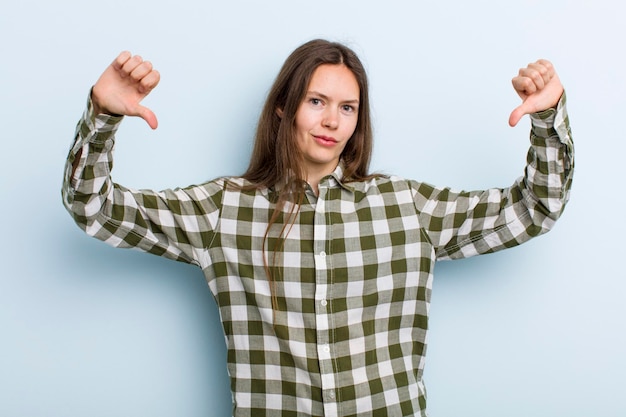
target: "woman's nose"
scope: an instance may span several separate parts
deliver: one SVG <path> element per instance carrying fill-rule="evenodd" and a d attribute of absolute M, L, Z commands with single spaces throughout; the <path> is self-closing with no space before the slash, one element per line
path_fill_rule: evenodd
<path fill-rule="evenodd" d="M 331 110 L 327 110 L 324 116 L 323 123 L 324 127 L 332 129 L 336 129 L 338 125 L 338 118 L 336 113 L 335 112 Z"/>

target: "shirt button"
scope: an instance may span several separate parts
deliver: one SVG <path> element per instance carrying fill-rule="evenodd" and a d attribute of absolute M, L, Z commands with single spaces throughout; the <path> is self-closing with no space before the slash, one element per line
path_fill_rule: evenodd
<path fill-rule="evenodd" d="M 326 252 L 322 251 L 321 253 L 320 251 L 320 256 L 323 260 L 326 256 Z"/>
<path fill-rule="evenodd" d="M 328 390 L 328 393 L 327 394 L 329 399 L 334 400 L 335 398 L 335 394 L 334 390 Z"/>
<path fill-rule="evenodd" d="M 323 352 L 328 353 L 330 352 L 330 346 L 328 344 L 324 344 L 322 347 Z"/>
<path fill-rule="evenodd" d="M 320 303 L 323 306 L 327 306 L 328 303 L 326 299 L 322 299 Z"/>

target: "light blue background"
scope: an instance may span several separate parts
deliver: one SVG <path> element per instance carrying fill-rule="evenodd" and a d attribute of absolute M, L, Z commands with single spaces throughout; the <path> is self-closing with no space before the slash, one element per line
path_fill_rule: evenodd
<path fill-rule="evenodd" d="M 119 132 L 114 179 L 128 186 L 157 189 L 195 183 L 221 175 L 241 173 L 247 165 L 254 127 L 265 95 L 280 65 L 292 49 L 314 36 L 347 42 L 359 53 L 369 71 L 376 137 L 373 169 L 461 189 L 507 186 L 522 172 L 527 144 L 528 118 L 513 130 L 507 126 L 508 114 L 519 102 L 509 83 L 519 68 L 543 56 L 554 62 L 567 89 L 572 126 L 577 146 L 577 170 L 570 204 L 554 231 L 517 249 L 463 261 L 438 264 L 432 301 L 430 342 L 426 373 L 431 417 L 624 416 L 625 331 L 624 202 L 622 170 L 626 148 L 623 132 L 625 110 L 624 2 L 601 0 L 585 2 L 522 0 L 517 2 L 448 0 L 435 2 L 363 1 L 192 1 L 114 0 L 106 2 L 24 0 L 5 3 L 0 14 L 0 75 L 2 260 L 0 268 L 0 415 L 33 417 L 162 416 L 227 416 L 231 410 L 222 333 L 216 309 L 200 270 L 133 251 L 115 250 L 82 234 L 62 208 L 60 190 L 64 160 L 91 85 L 121 49 L 128 49 L 153 61 L 163 80 L 147 101 L 160 118 L 160 128 L 153 133 L 142 120 L 126 120 Z"/>

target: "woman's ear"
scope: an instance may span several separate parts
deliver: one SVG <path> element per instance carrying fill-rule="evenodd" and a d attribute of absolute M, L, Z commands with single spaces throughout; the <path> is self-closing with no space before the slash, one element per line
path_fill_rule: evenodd
<path fill-rule="evenodd" d="M 276 108 L 276 113 L 278 117 L 282 119 L 283 115 L 283 109 L 279 108 Z"/>

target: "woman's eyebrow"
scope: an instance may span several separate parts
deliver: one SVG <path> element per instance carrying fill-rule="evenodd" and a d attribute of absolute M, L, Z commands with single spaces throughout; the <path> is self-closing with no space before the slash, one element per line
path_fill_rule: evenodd
<path fill-rule="evenodd" d="M 329 97 L 326 95 L 320 92 L 314 90 L 310 90 L 307 92 L 307 96 L 316 96 L 326 101 L 329 101 Z M 343 103 L 358 104 L 360 100 L 356 99 L 350 99 L 348 100 L 342 100 L 341 102 Z"/>

